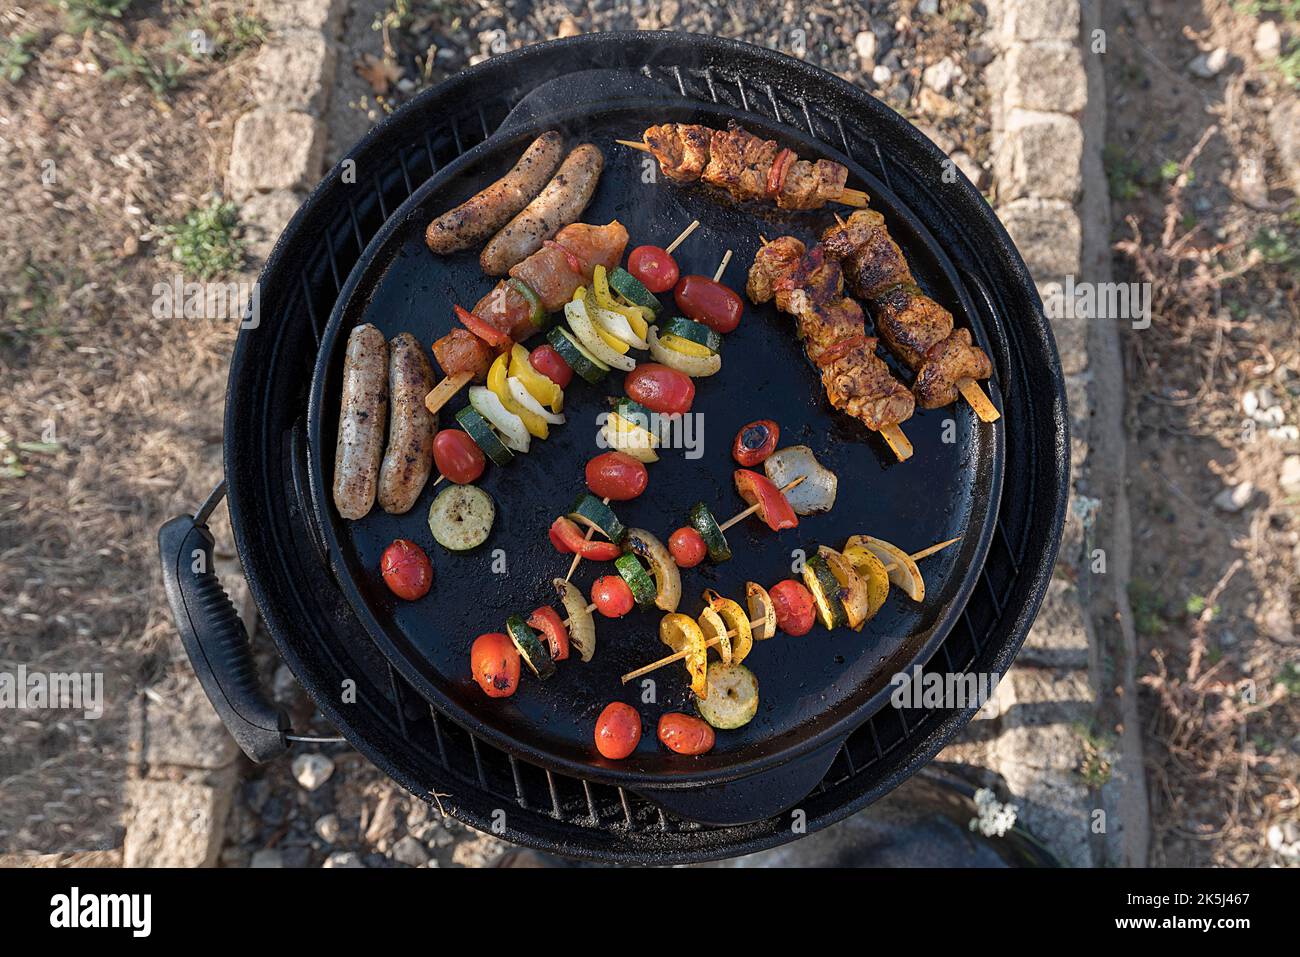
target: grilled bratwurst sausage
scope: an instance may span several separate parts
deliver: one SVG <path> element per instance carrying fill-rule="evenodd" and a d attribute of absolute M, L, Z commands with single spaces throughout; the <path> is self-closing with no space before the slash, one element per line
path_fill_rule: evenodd
<path fill-rule="evenodd" d="M 403 514 L 413 506 L 425 484 L 432 467 L 432 451 L 437 422 L 436 416 L 425 409 L 424 398 L 436 383 L 431 363 L 414 335 L 404 331 L 389 343 L 389 385 L 390 409 L 387 447 L 379 474 L 378 503 L 389 514 Z"/>
<path fill-rule="evenodd" d="M 387 345 L 382 333 L 372 324 L 364 324 L 353 330 L 347 343 L 335 463 L 334 502 L 341 516 L 347 519 L 359 519 L 369 512 L 375 500 L 379 470 L 384 441 L 388 399 L 388 380 Z"/>
<path fill-rule="evenodd" d="M 590 143 L 580 145 L 571 151 L 543 191 L 505 226 L 484 248 L 480 256 L 480 266 L 486 274 L 496 276 L 505 275 L 509 269 L 539 249 L 563 227 L 576 221 L 590 202 L 603 168 L 604 157 L 599 148 Z"/>
<path fill-rule="evenodd" d="M 550 131 L 535 139 L 509 173 L 472 197 L 464 203 L 434 219 L 426 229 L 426 243 L 435 254 L 444 255 L 466 249 L 485 240 L 525 207 L 541 190 L 555 171 L 563 155 L 563 138 L 557 131 Z"/>

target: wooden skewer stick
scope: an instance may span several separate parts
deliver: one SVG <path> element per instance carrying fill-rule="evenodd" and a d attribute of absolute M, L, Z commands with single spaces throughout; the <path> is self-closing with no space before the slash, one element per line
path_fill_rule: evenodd
<path fill-rule="evenodd" d="M 733 251 L 729 248 L 725 253 L 723 258 L 713 277 L 714 283 L 719 282 L 723 274 L 733 255 Z"/>
<path fill-rule="evenodd" d="M 900 462 L 905 461 L 913 455 L 913 446 L 897 424 L 891 424 L 882 428 L 879 433 L 885 440 Z"/>
<path fill-rule="evenodd" d="M 957 381 L 957 387 L 963 396 L 972 407 L 980 419 L 985 422 L 994 422 L 1000 418 L 1000 412 L 996 409 L 977 381 L 971 378 L 964 378 Z"/>
<path fill-rule="evenodd" d="M 757 511 L 761 504 L 757 502 L 718 526 L 720 530 L 725 532 L 726 530 Z M 807 476 L 798 476 L 779 490 L 783 493 L 795 487 L 805 480 Z"/>
<path fill-rule="evenodd" d="M 845 187 L 841 191 L 838 201 L 843 204 L 859 208 L 863 208 L 867 207 L 869 201 L 869 197 L 864 191 Z"/>
<path fill-rule="evenodd" d="M 630 140 L 616 139 L 615 142 L 644 152 L 650 152 L 650 147 L 642 141 L 634 141 Z"/>
<path fill-rule="evenodd" d="M 592 611 L 596 610 L 598 606 L 594 602 L 589 604 L 586 609 L 587 613 L 591 613 Z M 572 618 L 565 618 L 562 623 L 566 628 L 572 623 Z"/>
<path fill-rule="evenodd" d="M 670 664 L 685 659 L 689 654 L 691 649 L 685 649 L 651 663 L 622 676 L 621 680 L 623 684 Z M 910 557 L 915 561 L 929 556 L 959 541 L 961 536 L 933 545 L 914 553 Z M 725 637 L 730 638 L 735 637 L 737 633 L 733 630 L 721 636 L 709 640 L 705 645 L 706 649 L 715 646 Z M 763 620 L 755 620 L 750 622 L 751 628 L 763 624 Z M 884 567 L 887 573 L 898 566 L 892 563 Z"/>
<path fill-rule="evenodd" d="M 435 414 L 472 379 L 472 372 L 459 372 L 453 375 L 444 378 L 426 395 L 425 402 L 426 408 L 431 414 Z"/>
<path fill-rule="evenodd" d="M 568 582 L 576 570 L 582 559 L 581 551 L 575 554 L 569 570 L 564 580 Z M 591 541 L 595 530 L 594 527 L 589 526 L 585 537 L 585 541 Z M 608 505 L 610 499 L 606 496 L 603 500 L 604 504 Z"/>
<path fill-rule="evenodd" d="M 683 231 L 670 245 L 666 247 L 665 252 L 671 255 L 675 250 L 700 224 L 700 220 L 693 220 Z"/>
<path fill-rule="evenodd" d="M 622 676 L 621 683 L 623 684 L 670 664 L 685 659 L 689 654 L 691 649 L 685 649 L 628 673 Z M 707 641 L 705 645 L 706 649 L 719 645 L 724 638 L 737 637 L 738 631 L 730 630 L 723 635 L 715 637 Z M 763 620 L 755 620 L 750 622 L 751 627 L 762 625 Z"/>

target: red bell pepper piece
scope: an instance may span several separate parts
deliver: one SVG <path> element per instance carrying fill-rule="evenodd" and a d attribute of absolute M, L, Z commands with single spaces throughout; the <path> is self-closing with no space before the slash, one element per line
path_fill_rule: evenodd
<path fill-rule="evenodd" d="M 774 531 L 797 527 L 798 519 L 781 490 L 764 475 L 747 469 L 737 469 L 734 473 L 734 480 L 738 493 L 748 505 L 758 505 L 757 515 Z"/>
<path fill-rule="evenodd" d="M 827 366 L 842 358 L 855 348 L 865 344 L 869 341 L 866 335 L 855 335 L 839 339 L 817 355 L 813 361 L 819 367 Z"/>
<path fill-rule="evenodd" d="M 468 330 L 494 348 L 508 348 L 512 342 L 509 336 L 480 317 L 458 305 L 454 305 L 453 309 L 457 317 Z"/>
<path fill-rule="evenodd" d="M 563 553 L 578 553 L 585 559 L 597 561 L 612 561 L 623 552 L 619 546 L 611 542 L 588 540 L 576 523 L 562 515 L 554 521 L 548 533 L 549 538 L 557 550 Z"/>
<path fill-rule="evenodd" d="M 768 172 L 766 186 L 766 192 L 769 197 L 775 197 L 780 193 L 789 170 L 796 159 L 796 155 L 790 149 L 783 149 L 776 156 Z"/>
<path fill-rule="evenodd" d="M 527 621 L 528 626 L 538 630 L 545 638 L 548 644 L 550 654 L 553 660 L 566 660 L 569 655 L 569 642 L 567 629 L 557 611 L 551 606 L 541 606 L 533 611 Z"/>

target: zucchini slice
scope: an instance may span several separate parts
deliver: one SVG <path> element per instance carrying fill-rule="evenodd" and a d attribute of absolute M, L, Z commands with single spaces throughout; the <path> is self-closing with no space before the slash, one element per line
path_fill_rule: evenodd
<path fill-rule="evenodd" d="M 661 611 L 675 612 L 680 601 L 681 591 L 680 572 L 670 553 L 656 537 L 643 529 L 629 527 L 624 543 L 626 549 L 647 562 L 655 580 L 656 588 L 654 603 Z"/>
<path fill-rule="evenodd" d="M 454 551 L 467 551 L 483 543 L 489 536 L 495 517 L 495 506 L 490 496 L 478 487 L 471 485 L 452 485 L 438 494 L 431 505 L 428 515 L 428 524 L 435 540 L 444 547 Z"/>
<path fill-rule="evenodd" d="M 596 633 L 594 619 L 587 606 L 587 599 L 576 586 L 562 578 L 555 578 L 553 583 L 567 614 L 570 646 L 577 651 L 583 662 L 588 662 L 592 659 L 596 645 Z"/>
<path fill-rule="evenodd" d="M 495 433 L 486 419 L 471 406 L 467 406 L 456 414 L 455 418 L 462 428 L 473 440 L 494 464 L 500 466 L 508 465 L 512 460 L 514 455 Z"/>
<path fill-rule="evenodd" d="M 633 304 L 650 309 L 653 313 L 658 314 L 662 308 L 660 300 L 653 294 L 638 280 L 622 267 L 616 267 L 608 276 L 609 285 L 614 291 Z"/>
<path fill-rule="evenodd" d="M 722 335 L 700 322 L 682 317 L 675 317 L 668 320 L 660 326 L 660 337 L 671 335 L 703 347 L 711 353 L 717 353 L 721 351 L 722 343 Z"/>
<path fill-rule="evenodd" d="M 702 697 L 697 704 L 700 714 L 711 726 L 723 730 L 735 729 L 744 726 L 755 716 L 759 702 L 758 683 L 753 673 L 743 665 L 735 663 L 727 664 L 715 663 L 708 667 L 707 682 L 707 695 Z"/>
<path fill-rule="evenodd" d="M 840 586 L 825 558 L 820 555 L 813 555 L 805 561 L 802 572 L 803 579 L 812 596 L 823 626 L 831 630 L 848 624 L 848 617 L 843 604 L 839 596 Z"/>
<path fill-rule="evenodd" d="M 576 499 L 567 516 L 582 525 L 594 528 L 612 542 L 617 543 L 621 542 L 627 533 L 627 528 L 617 517 L 611 508 L 600 499 L 589 493 L 583 493 Z"/>
<path fill-rule="evenodd" d="M 656 588 L 652 578 L 635 554 L 625 553 L 617 558 L 614 563 L 616 569 L 630 588 L 637 605 L 643 607 L 653 604 L 656 596 Z"/>
<path fill-rule="evenodd" d="M 598 384 L 610 369 L 592 355 L 565 329 L 558 325 L 552 327 L 547 334 L 547 341 L 560 355 L 563 360 L 583 379 L 591 384 Z"/>
<path fill-rule="evenodd" d="M 700 534 L 706 545 L 710 561 L 714 563 L 720 563 L 731 559 L 732 553 L 722 530 L 706 504 L 698 501 L 691 509 L 689 515 L 689 524 Z"/>
<path fill-rule="evenodd" d="M 511 615 L 506 622 L 506 630 L 508 635 L 520 654 L 526 666 L 542 681 L 550 677 L 557 671 L 555 665 L 538 634 L 528 627 L 524 619 L 518 615 Z"/>
<path fill-rule="evenodd" d="M 652 426 L 656 421 L 653 413 L 643 405 L 625 396 L 621 396 L 613 399 L 613 409 L 620 417 L 638 427 L 654 434 Z"/>
<path fill-rule="evenodd" d="M 839 585 L 839 596 L 844 607 L 849 627 L 858 631 L 870 616 L 870 599 L 867 585 L 857 573 L 850 562 L 843 554 L 823 545 L 818 548 L 818 555 L 826 561 Z"/>

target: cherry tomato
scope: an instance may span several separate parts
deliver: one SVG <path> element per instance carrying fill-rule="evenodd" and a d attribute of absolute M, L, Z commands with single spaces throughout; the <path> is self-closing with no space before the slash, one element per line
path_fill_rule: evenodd
<path fill-rule="evenodd" d="M 673 257 L 664 249 L 654 246 L 644 245 L 636 248 L 631 252 L 628 262 L 628 271 L 652 293 L 663 293 L 673 288 L 678 281 L 679 269 Z"/>
<path fill-rule="evenodd" d="M 641 363 L 625 376 L 624 387 L 629 397 L 652 411 L 668 415 L 688 412 L 693 402 L 696 389 L 691 378 L 683 373 L 656 363 Z"/>
<path fill-rule="evenodd" d="M 508 636 L 502 633 L 486 633 L 476 638 L 471 649 L 471 671 L 474 679 L 487 695 L 494 698 L 508 697 L 514 693 L 519 683 L 521 662 L 519 653 Z"/>
<path fill-rule="evenodd" d="M 703 560 L 707 553 L 707 548 L 703 539 L 699 532 L 689 527 L 682 527 L 673 532 L 668 543 L 670 552 L 675 562 L 679 567 L 688 568 L 695 567 Z"/>
<path fill-rule="evenodd" d="M 689 318 L 703 323 L 719 333 L 724 334 L 731 332 L 739 325 L 743 310 L 743 302 L 736 292 L 706 276 L 690 275 L 681 278 L 674 289 L 674 298 L 679 309 Z"/>
<path fill-rule="evenodd" d="M 585 471 L 586 483 L 593 494 L 600 497 L 606 497 L 614 501 L 626 501 L 636 498 L 644 492 L 648 484 L 648 473 L 644 464 L 624 452 L 610 451 L 594 457 L 587 463 Z"/>
<path fill-rule="evenodd" d="M 698 755 L 706 753 L 713 748 L 715 741 L 715 730 L 706 722 L 699 718 L 681 713 L 666 713 L 660 717 L 657 730 L 659 740 L 672 751 L 686 755 Z"/>
<path fill-rule="evenodd" d="M 595 729 L 595 739 L 596 747 L 600 754 L 608 759 L 617 760 L 627 757 L 637 748 L 641 735 L 641 720 L 637 711 L 628 704 L 621 702 L 614 702 L 607 706 L 598 718 Z"/>
<path fill-rule="evenodd" d="M 733 444 L 732 454 L 734 459 L 743 466 L 750 467 L 759 464 L 769 457 L 776 449 L 780 433 L 779 425 L 771 420 L 757 420 L 742 427 L 738 432 Z"/>
<path fill-rule="evenodd" d="M 420 546 L 412 541 L 399 539 L 390 544 L 383 553 L 381 559 L 381 570 L 383 579 L 391 591 L 400 598 L 413 601 L 423 597 L 431 588 L 433 572 L 430 560 Z"/>
<path fill-rule="evenodd" d="M 438 432 L 434 440 L 433 449 L 434 460 L 439 472 L 453 483 L 460 484 L 468 484 L 474 482 L 483 474 L 485 467 L 485 456 L 480 448 L 466 432 L 455 428 L 448 428 Z"/>
<path fill-rule="evenodd" d="M 548 378 L 562 389 L 567 387 L 572 380 L 573 372 L 571 368 L 554 348 L 548 344 L 542 344 L 531 351 L 529 359 L 534 369 Z"/>
<path fill-rule="evenodd" d="M 591 597 L 599 612 L 608 618 L 619 618 L 631 611 L 634 601 L 630 586 L 618 575 L 607 575 L 599 578 L 593 583 Z"/>
<path fill-rule="evenodd" d="M 804 585 L 788 578 L 778 583 L 770 589 L 769 594 L 774 604 L 778 628 L 792 636 L 801 636 L 806 634 L 812 629 L 815 618 L 815 610 L 811 594 Z"/>

